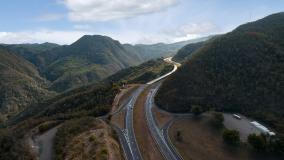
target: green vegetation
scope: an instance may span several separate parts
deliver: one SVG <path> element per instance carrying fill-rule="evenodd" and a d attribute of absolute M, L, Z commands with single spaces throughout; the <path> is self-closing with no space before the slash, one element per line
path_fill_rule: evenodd
<path fill-rule="evenodd" d="M 163 61 L 163 59 L 159 59 L 155 60 L 151 60 L 134 67 L 129 67 L 131 68 L 124 69 L 111 76 L 106 79 L 106 81 L 118 83 L 120 84 L 125 83 L 145 83 L 158 77 L 169 72 L 173 69 L 172 65 L 169 64 Z"/>
<path fill-rule="evenodd" d="M 197 43 L 203 41 L 205 41 L 211 38 L 211 36 L 207 36 L 209 37 L 205 37 L 191 40 L 178 42 L 176 43 L 169 44 L 161 43 L 153 44 L 149 45 L 139 44 L 132 46 L 134 45 L 127 44 L 123 45 L 125 49 L 129 51 L 130 52 L 136 53 L 138 55 L 143 59 L 146 61 L 149 60 L 164 57 L 168 57 L 173 55 L 177 53 L 179 49 L 180 49 L 185 46 L 192 43 Z"/>
<path fill-rule="evenodd" d="M 111 109 L 113 100 L 116 94 L 119 90 L 118 86 L 107 83 L 102 83 L 100 84 L 96 84 L 85 86 L 75 89 L 69 91 L 50 99 L 48 99 L 40 103 L 32 105 L 23 112 L 15 117 L 9 120 L 10 124 L 16 123 L 32 117 L 34 118 L 41 117 L 49 117 L 55 119 L 62 120 L 85 116 L 102 116 L 108 113 Z"/>
<path fill-rule="evenodd" d="M 185 64 L 176 72 L 172 76 L 165 80 L 158 93 L 155 99 L 158 105 L 165 110 L 173 112 L 189 112 L 192 105 L 198 105 L 208 108 L 213 108 L 218 111 L 237 112 L 253 118 L 276 130 L 278 136 L 277 143 L 283 145 L 284 127 L 284 98 L 283 100 L 284 92 L 282 85 L 284 80 L 284 68 L 283 64 L 284 56 L 284 13 L 282 12 L 251 23 L 246 24 L 239 27 L 230 33 L 217 37 L 192 54 Z"/>
<path fill-rule="evenodd" d="M 203 46 L 204 46 L 206 42 L 197 42 L 199 43 L 195 43 L 189 44 L 180 49 L 177 53 L 173 58 L 173 60 L 179 62 L 183 62 L 187 60 L 190 56 L 192 54 Z"/>
<path fill-rule="evenodd" d="M 199 106 L 192 106 L 191 111 L 195 116 L 199 116 L 203 111 L 203 109 Z"/>
<path fill-rule="evenodd" d="M 55 141 L 55 160 L 64 160 L 65 155 L 66 157 L 66 152 L 67 152 L 65 148 L 70 141 L 76 136 L 81 133 L 85 131 L 87 131 L 93 128 L 93 129 L 99 127 L 96 119 L 91 117 L 85 117 L 83 118 L 70 120 L 64 123 L 58 130 L 56 134 Z"/>
<path fill-rule="evenodd" d="M 35 103 L 54 95 L 54 93 L 49 91 L 46 89 L 47 85 L 43 78 L 41 78 L 35 66 L 21 57 L 19 57 L 0 46 L 0 74 L 1 72 L 0 81 L 0 105 L 1 103 L 0 112 L 5 116 L 12 116 L 23 110 L 27 106 L 32 103 Z"/>
<path fill-rule="evenodd" d="M 52 81 L 51 89 L 60 92 L 64 91 L 71 88 L 77 87 L 81 85 L 99 81 L 116 72 L 127 67 L 140 64 L 143 60 L 137 55 L 124 49 L 122 45 L 118 42 L 108 37 L 96 35 L 94 36 L 84 36 L 77 41 L 70 45 L 66 46 L 58 47 L 52 50 L 47 53 L 42 54 L 41 57 L 45 62 L 44 70 L 42 72 L 48 80 Z"/>
<path fill-rule="evenodd" d="M 248 143 L 254 148 L 258 151 L 265 151 L 266 147 L 266 137 L 262 135 L 250 134 L 247 139 Z"/>
<path fill-rule="evenodd" d="M 60 121 L 49 121 L 45 122 L 39 125 L 38 128 L 40 134 L 44 133 L 45 132 L 59 124 L 60 124 Z"/>
<path fill-rule="evenodd" d="M 223 114 L 218 112 L 214 112 L 213 115 L 212 122 L 213 126 L 217 127 L 218 128 L 224 127 L 223 126 L 224 118 Z"/>
<path fill-rule="evenodd" d="M 226 129 L 225 131 L 224 129 L 223 136 L 224 143 L 225 141 L 226 143 L 231 145 L 235 145 L 239 144 L 240 140 L 240 136 L 238 131 L 234 130 L 230 130 Z"/>
<path fill-rule="evenodd" d="M 0 160 L 35 160 L 35 158 L 29 151 L 27 147 L 26 149 L 24 142 L 18 139 L 18 135 L 14 132 L 9 129 L 6 130 L 0 129 Z"/>

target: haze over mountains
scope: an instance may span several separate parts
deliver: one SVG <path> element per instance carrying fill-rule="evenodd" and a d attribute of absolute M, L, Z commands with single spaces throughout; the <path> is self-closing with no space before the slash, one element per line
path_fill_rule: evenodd
<path fill-rule="evenodd" d="M 35 44 L 12 44 L 10 45 L 2 44 L 0 52 L 1 60 L 1 95 L 1 109 L 4 113 L 9 112 L 16 113 L 28 105 L 57 94 L 76 87 L 99 81 L 113 74 L 122 69 L 137 65 L 151 59 L 165 56 L 172 55 L 180 48 L 189 43 L 206 40 L 210 37 L 170 44 L 139 45 L 121 44 L 117 41 L 105 36 L 95 35 L 85 35 L 71 45 L 59 45 L 51 43 Z"/>

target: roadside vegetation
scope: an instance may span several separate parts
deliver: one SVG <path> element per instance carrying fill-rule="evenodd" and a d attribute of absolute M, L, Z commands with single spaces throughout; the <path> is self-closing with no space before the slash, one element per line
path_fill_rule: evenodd
<path fill-rule="evenodd" d="M 229 33 L 216 37 L 192 54 L 178 71 L 164 81 L 155 98 L 156 102 L 159 107 L 171 112 L 190 112 L 193 105 L 199 105 L 205 108 L 205 110 L 210 109 L 224 112 L 239 113 L 252 118 L 267 126 L 276 132 L 275 142 L 279 146 L 274 148 L 274 153 L 284 153 L 284 98 L 283 100 L 284 92 L 283 88 L 284 74 L 283 60 L 284 58 L 283 32 L 284 20 L 284 13 L 281 12 L 256 21 L 242 25 Z"/>
<path fill-rule="evenodd" d="M 267 146 L 268 139 L 264 140 L 261 135 L 257 135 L 249 136 L 250 140 L 246 143 L 240 141 L 240 135 L 238 131 L 226 129 L 223 124 L 224 117 L 223 119 L 222 113 L 216 112 L 207 112 L 198 116 L 198 118 L 182 118 L 175 120 L 169 130 L 169 135 L 172 142 L 184 159 L 192 159 L 205 160 L 209 159 L 228 160 L 241 160 L 245 159 L 256 160 L 280 160 L 281 156 L 266 151 L 274 147 L 272 146 Z"/>
<path fill-rule="evenodd" d="M 110 157 L 114 157 L 118 160 L 122 159 L 122 155 L 120 154 L 121 150 L 117 137 L 114 131 L 104 122 L 93 117 L 83 117 L 85 118 L 74 119 L 67 121 L 59 128 L 55 138 L 55 160 L 67 160 L 65 159 L 72 160 L 100 160 L 109 159 Z"/>
<path fill-rule="evenodd" d="M 146 83 L 169 72 L 173 69 L 173 66 L 172 65 L 165 62 L 164 62 L 162 58 L 158 58 L 160 59 L 152 60 L 148 61 L 137 66 L 126 68 L 128 69 L 124 69 L 111 76 L 106 79 L 106 81 L 113 82 L 120 84 L 131 83 Z"/>

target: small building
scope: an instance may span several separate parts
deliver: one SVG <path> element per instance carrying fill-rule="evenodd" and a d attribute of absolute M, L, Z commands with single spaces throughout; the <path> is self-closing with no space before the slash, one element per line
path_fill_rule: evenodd
<path fill-rule="evenodd" d="M 254 126 L 260 131 L 264 134 L 270 136 L 275 136 L 276 134 L 275 133 L 271 131 L 267 128 L 261 124 L 255 121 L 251 121 L 253 122 L 249 122 Z"/>

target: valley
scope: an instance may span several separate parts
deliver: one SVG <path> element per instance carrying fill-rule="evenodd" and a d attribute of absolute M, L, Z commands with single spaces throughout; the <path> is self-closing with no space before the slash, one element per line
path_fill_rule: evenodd
<path fill-rule="evenodd" d="M 229 32 L 188 40 L 169 43 L 133 44 L 123 43 L 110 37 L 101 35 L 84 35 L 74 42 L 66 45 L 51 43 L 13 44 L 0 44 L 0 160 L 208 160 L 239 160 L 243 159 L 252 160 L 283 160 L 284 148 L 284 111 L 283 107 L 284 57 L 284 12 L 279 12 L 239 26 Z"/>

